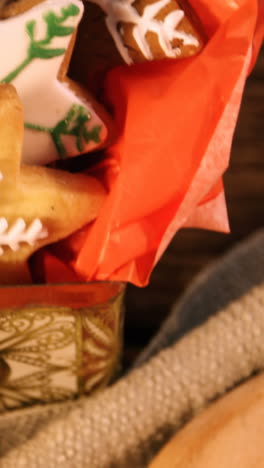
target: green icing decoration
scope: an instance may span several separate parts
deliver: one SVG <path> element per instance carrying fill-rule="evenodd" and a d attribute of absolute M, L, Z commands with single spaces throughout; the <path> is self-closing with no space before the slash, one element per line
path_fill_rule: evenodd
<path fill-rule="evenodd" d="M 50 11 L 43 15 L 44 22 L 46 23 L 46 36 L 41 40 L 36 41 L 34 38 L 36 22 L 35 20 L 30 21 L 25 25 L 26 31 L 30 40 L 27 52 L 27 56 L 21 64 L 19 65 L 5 77 L 0 80 L 0 83 L 9 83 L 18 76 L 21 71 L 33 60 L 37 58 L 42 59 L 48 59 L 65 54 L 65 48 L 48 48 L 53 38 L 56 37 L 68 36 L 74 32 L 74 27 L 66 26 L 62 24 L 69 18 L 79 14 L 79 9 L 75 4 L 70 4 L 69 6 L 61 8 L 60 15 L 56 15 L 54 12 Z"/>
<path fill-rule="evenodd" d="M 62 135 L 69 135 L 75 137 L 76 141 L 76 148 L 81 153 L 84 149 L 84 142 L 94 141 L 96 143 L 100 143 L 100 137 L 101 125 L 96 125 L 90 130 L 86 129 L 86 124 L 90 119 L 90 115 L 85 108 L 79 105 L 73 105 L 68 112 L 64 119 L 58 122 L 55 127 L 51 128 L 45 126 L 37 125 L 29 123 L 25 123 L 25 127 L 33 130 L 46 132 L 50 134 L 53 141 L 56 147 L 59 157 L 63 158 L 67 156 L 66 149 L 62 141 Z"/>
<path fill-rule="evenodd" d="M 62 55 L 66 52 L 66 48 L 49 48 L 51 42 L 54 37 L 61 37 L 71 35 L 74 31 L 74 27 L 66 26 L 63 23 L 70 17 L 78 16 L 80 10 L 76 5 L 71 4 L 66 7 L 61 8 L 59 16 L 51 11 L 44 14 L 43 19 L 46 24 L 46 28 L 45 37 L 41 40 L 36 41 L 34 37 L 35 33 L 36 21 L 32 20 L 26 23 L 25 28 L 29 39 L 29 43 L 27 51 L 27 57 L 12 71 L 5 77 L 0 80 L 0 83 L 9 83 L 17 77 L 22 70 L 36 58 L 43 59 L 48 59 Z M 67 156 L 67 152 L 62 140 L 62 135 L 69 135 L 75 137 L 76 141 L 76 148 L 81 153 L 84 149 L 84 142 L 94 141 L 96 143 L 100 143 L 100 137 L 101 125 L 94 126 L 90 131 L 86 127 L 86 123 L 90 121 L 90 116 L 83 106 L 73 105 L 67 114 L 64 119 L 60 120 L 53 128 L 29 123 L 25 123 L 25 127 L 30 129 L 49 133 L 56 147 L 59 157 L 63 158 Z"/>

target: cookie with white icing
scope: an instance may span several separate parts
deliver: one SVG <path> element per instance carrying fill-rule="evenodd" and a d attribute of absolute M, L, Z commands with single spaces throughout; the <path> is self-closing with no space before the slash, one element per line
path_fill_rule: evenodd
<path fill-rule="evenodd" d="M 188 57 L 197 53 L 200 49 L 202 44 L 199 36 L 189 20 L 183 7 L 175 0 L 89 0 L 99 5 L 106 15 L 105 20 L 108 29 L 123 60 L 128 64 L 150 60 L 155 60 L 165 58 L 173 58 Z"/>
<path fill-rule="evenodd" d="M 76 43 L 70 67 L 70 74 L 77 79 L 88 85 L 90 89 L 100 97 L 100 89 L 105 73 L 114 66 L 168 58 L 179 59 L 192 56 L 201 50 L 203 43 L 200 32 L 200 24 L 194 13 L 186 2 L 182 3 L 175 0 L 84 0 L 84 14 L 79 26 Z"/>
<path fill-rule="evenodd" d="M 19 0 L 6 6 L 0 10 L 0 83 L 12 83 L 16 88 L 22 102 L 25 124 L 25 134 L 22 158 L 24 162 L 31 164 L 46 164 L 60 158 L 70 157 L 89 152 L 106 146 L 111 132 L 111 120 L 103 108 L 96 102 L 94 98 L 66 76 L 77 28 L 83 14 L 83 3 L 79 0 Z"/>
<path fill-rule="evenodd" d="M 27 260 L 31 254 L 44 245 L 55 242 L 73 233 L 95 218 L 105 197 L 105 191 L 101 184 L 95 179 L 81 174 L 70 174 L 66 172 L 39 166 L 20 165 L 23 135 L 23 121 L 21 104 L 13 85 L 0 85 L 0 284 L 13 284 L 29 282 L 30 278 L 27 267 Z"/>

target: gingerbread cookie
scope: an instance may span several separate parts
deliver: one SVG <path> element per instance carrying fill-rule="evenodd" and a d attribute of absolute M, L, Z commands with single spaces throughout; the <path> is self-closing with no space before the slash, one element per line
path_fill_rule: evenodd
<path fill-rule="evenodd" d="M 182 6 L 175 0 L 89 0 L 98 5 L 104 12 L 106 16 L 105 21 L 108 29 L 122 58 L 128 64 L 150 60 L 155 60 L 165 58 L 172 58 L 187 57 L 197 53 L 200 49 L 202 44 L 198 34 L 188 19 Z"/>
<path fill-rule="evenodd" d="M 84 0 L 84 13 L 77 34 L 76 43 L 69 70 L 71 76 L 85 84 L 100 100 L 104 76 L 108 70 L 118 65 L 171 58 L 179 59 L 197 54 L 203 46 L 203 42 L 200 32 L 201 28 L 199 22 L 194 13 L 187 4 L 171 0 Z"/>
<path fill-rule="evenodd" d="M 20 165 L 23 134 L 23 121 L 21 105 L 13 85 L 0 85 L 0 284 L 21 283 L 29 281 L 27 266 L 27 260 L 31 254 L 44 245 L 55 242 L 69 235 L 94 219 L 97 215 L 105 195 L 104 187 L 95 179 L 81 174 L 71 174 L 61 171 L 38 166 Z"/>
<path fill-rule="evenodd" d="M 106 146 L 111 126 L 110 120 L 106 113 L 92 97 L 66 76 L 77 28 L 83 14 L 83 3 L 79 0 L 19 0 L 6 6 L 0 10 L 0 62 L 0 82 L 13 84 L 17 90 L 22 102 L 25 124 L 25 134 L 22 157 L 23 162 L 31 164 L 45 164 L 60 158 L 75 156 Z"/>

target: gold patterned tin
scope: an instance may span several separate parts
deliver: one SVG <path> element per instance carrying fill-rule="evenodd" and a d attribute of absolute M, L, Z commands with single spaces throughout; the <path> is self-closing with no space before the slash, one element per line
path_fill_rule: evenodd
<path fill-rule="evenodd" d="M 5 287 L 0 288 L 0 411 L 39 403 L 64 400 L 90 393 L 108 384 L 116 371 L 120 357 L 123 315 L 122 304 L 125 283 L 103 282 L 83 284 L 72 284 Z"/>

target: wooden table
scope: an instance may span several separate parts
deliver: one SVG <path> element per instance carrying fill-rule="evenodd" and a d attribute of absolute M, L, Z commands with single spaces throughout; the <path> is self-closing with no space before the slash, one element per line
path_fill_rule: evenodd
<path fill-rule="evenodd" d="M 193 278 L 200 270 L 223 254 L 237 242 L 264 225 L 264 47 L 253 71 L 247 81 L 243 100 L 233 144 L 230 166 L 225 175 L 224 179 L 231 230 L 230 235 L 193 229 L 179 231 L 153 272 L 149 286 L 143 289 L 129 285 L 126 300 L 125 341 L 125 363 L 129 364 L 140 350 L 145 346 L 166 316 L 173 302 L 181 295 Z"/>

